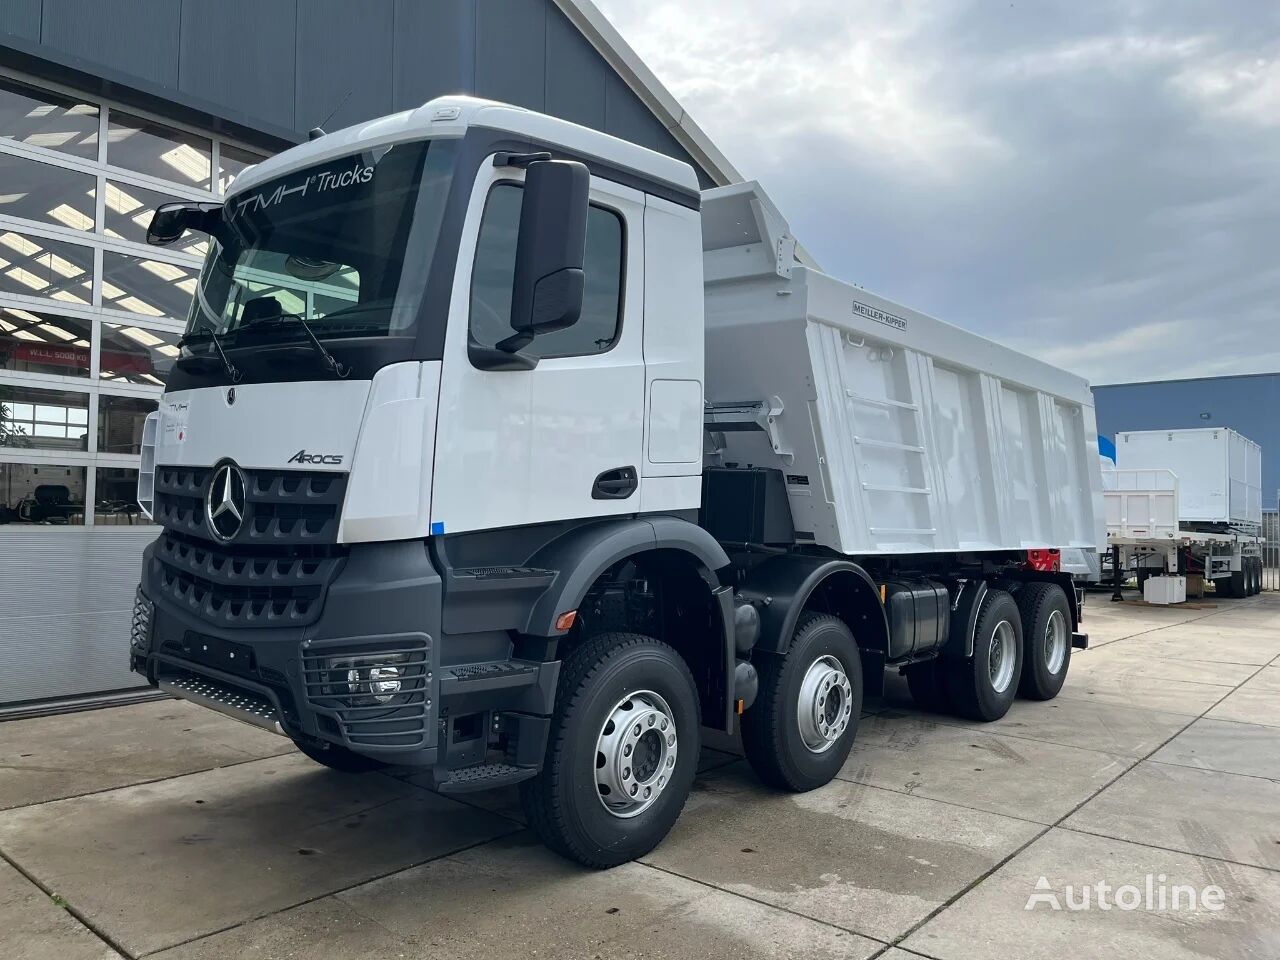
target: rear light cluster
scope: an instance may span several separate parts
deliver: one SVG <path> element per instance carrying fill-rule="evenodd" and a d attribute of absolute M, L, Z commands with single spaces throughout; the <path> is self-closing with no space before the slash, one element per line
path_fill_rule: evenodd
<path fill-rule="evenodd" d="M 1026 565 L 1029 569 L 1040 572 L 1059 572 L 1061 568 L 1060 550 L 1056 548 L 1027 550 Z"/>

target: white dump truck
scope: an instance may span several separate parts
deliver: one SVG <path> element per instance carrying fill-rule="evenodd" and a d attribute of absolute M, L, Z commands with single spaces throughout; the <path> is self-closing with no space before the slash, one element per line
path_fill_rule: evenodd
<path fill-rule="evenodd" d="M 1262 590 L 1263 570 L 1261 550 L 1261 451 L 1258 444 L 1229 428 L 1198 428 L 1173 430 L 1123 432 L 1116 435 L 1116 468 L 1102 470 L 1109 564 L 1106 570 L 1114 585 L 1113 599 L 1121 599 L 1121 584 L 1132 571 L 1148 598 L 1161 602 L 1177 602 L 1200 592 L 1199 588 L 1212 583 L 1216 597 L 1249 597 Z"/>
<path fill-rule="evenodd" d="M 748 760 L 767 783 L 802 791 L 828 783 L 848 758 L 866 691 L 879 691 L 887 668 L 901 670 L 923 704 L 986 721 L 1001 718 L 1015 696 L 1055 697 L 1082 633 L 1080 600 L 1056 561 L 1061 548 L 1098 549 L 1103 533 L 1092 394 L 1082 379 L 800 265 L 788 226 L 755 183 L 701 192 L 689 165 L 577 125 L 494 102 L 449 98 L 311 140 L 242 173 L 223 204 L 166 204 L 155 213 L 149 239 L 166 244 L 192 229 L 212 236 L 180 354 L 147 435 L 139 499 L 164 529 L 146 552 L 132 631 L 132 667 L 162 689 L 292 738 L 304 754 L 339 771 L 414 764 L 445 794 L 518 783 L 530 824 L 552 848 L 591 866 L 620 864 L 652 849 L 677 819 L 693 782 L 703 728 L 740 733 Z"/>

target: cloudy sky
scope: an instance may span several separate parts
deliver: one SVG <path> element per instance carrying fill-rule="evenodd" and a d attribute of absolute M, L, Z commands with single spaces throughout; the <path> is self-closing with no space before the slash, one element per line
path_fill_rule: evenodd
<path fill-rule="evenodd" d="M 612 22 L 745 176 L 760 180 L 825 270 L 896 300 L 1062 365 L 1099 383 L 1280 370 L 1280 4 L 1274 0 L 1057 2 L 1022 0 L 935 0 L 913 4 L 872 0 L 596 0 Z"/>

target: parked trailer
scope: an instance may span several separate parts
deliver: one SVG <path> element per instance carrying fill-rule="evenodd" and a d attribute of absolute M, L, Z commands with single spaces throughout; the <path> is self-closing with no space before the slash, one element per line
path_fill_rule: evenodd
<path fill-rule="evenodd" d="M 1130 569 L 1136 573 L 1141 587 L 1151 576 L 1183 576 L 1213 584 L 1218 597 L 1248 597 L 1262 590 L 1261 525 L 1261 454 L 1259 445 L 1228 428 L 1200 428 L 1185 430 L 1129 432 L 1116 435 L 1117 469 L 1102 471 L 1110 565 L 1115 591 L 1112 599 L 1119 599 L 1121 581 Z"/>
<path fill-rule="evenodd" d="M 518 783 L 529 823 L 556 851 L 595 867 L 623 863 L 652 849 L 673 825 L 693 784 L 702 727 L 741 733 L 748 760 L 766 782 L 801 791 L 828 783 L 849 756 L 865 692 L 898 668 L 921 703 L 984 721 L 1002 717 L 1017 693 L 1044 700 L 1058 693 L 1082 633 L 1080 603 L 1058 551 L 1101 544 L 1101 491 L 1091 393 L 1082 379 L 798 264 L 788 226 L 755 183 L 700 192 L 690 166 L 603 134 L 517 108 L 466 98 L 447 98 L 296 146 L 238 177 L 224 205 L 173 203 L 156 212 L 148 238 L 166 244 L 190 228 L 214 235 L 186 336 L 144 451 L 139 496 L 164 529 L 145 557 L 132 634 L 132 667 L 163 689 L 287 736 L 318 763 L 347 771 L 416 764 L 444 794 Z"/>

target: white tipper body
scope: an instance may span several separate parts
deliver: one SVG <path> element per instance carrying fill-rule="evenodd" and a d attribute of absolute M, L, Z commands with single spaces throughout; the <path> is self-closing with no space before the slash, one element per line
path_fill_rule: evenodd
<path fill-rule="evenodd" d="M 714 406 L 763 399 L 764 430 L 716 433 L 717 461 L 782 469 L 798 539 L 856 555 L 1099 547 L 1105 540 L 1095 414 L 1089 385 L 1079 377 L 794 262 L 789 227 L 756 183 L 744 183 L 703 193 L 706 290 L 707 397 Z"/>
<path fill-rule="evenodd" d="M 625 219 L 625 281 L 620 339 L 603 354 L 543 360 L 531 371 L 479 371 L 466 356 L 470 280 L 484 198 L 500 171 L 481 164 L 462 231 L 442 361 L 395 363 L 367 382 L 332 380 L 236 386 L 233 405 L 226 386 L 165 394 L 156 431 L 155 463 L 210 466 L 227 457 L 248 468 L 350 471 L 338 540 L 345 543 L 395 540 L 593 517 L 698 508 L 704 448 L 704 402 L 777 405 L 768 431 L 730 433 L 709 462 L 776 467 L 785 473 L 796 529 L 813 542 L 851 555 L 1098 546 L 1104 539 L 1092 400 L 1084 380 L 797 264 L 789 229 L 756 184 L 741 184 L 705 193 L 702 213 L 593 175 L 590 198 Z M 280 174 L 382 143 L 462 135 L 469 124 L 511 131 L 696 190 L 694 171 L 678 161 L 585 128 L 520 109 L 464 98 L 444 98 L 413 111 L 338 132 L 264 162 L 236 181 L 237 192 Z M 603 472 L 632 464 L 639 473 L 639 489 L 626 500 L 592 500 L 593 480 Z"/>

